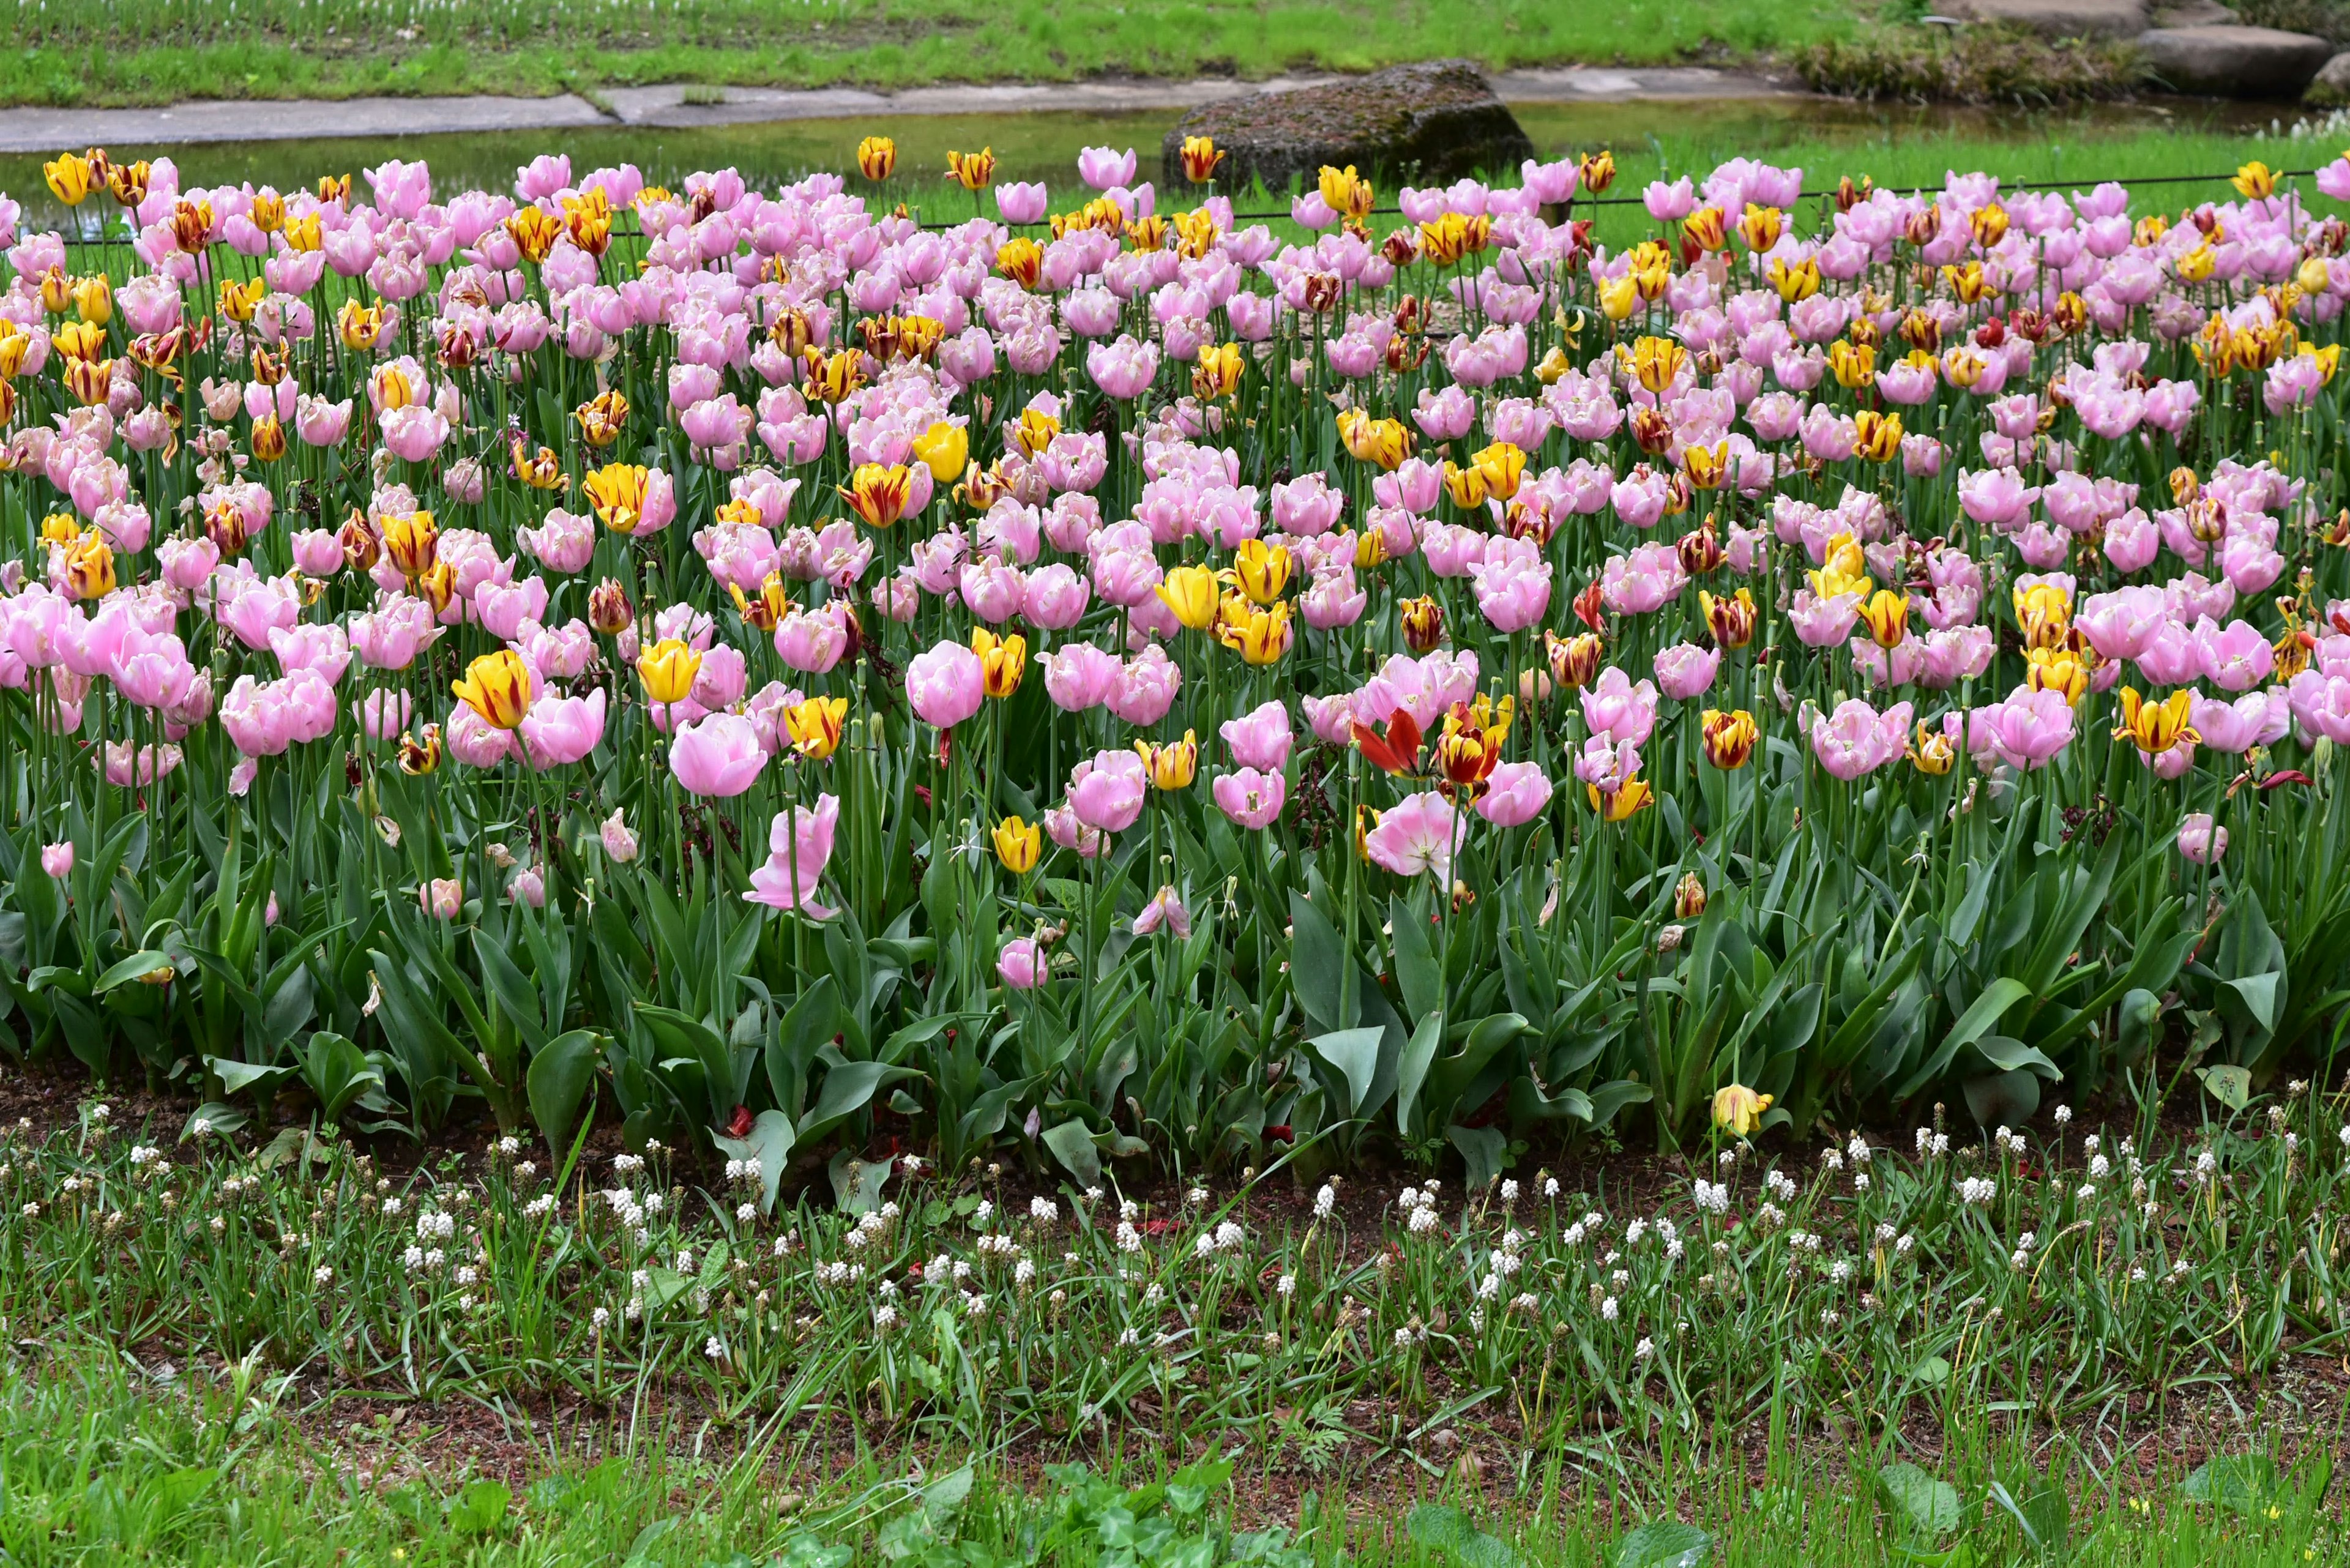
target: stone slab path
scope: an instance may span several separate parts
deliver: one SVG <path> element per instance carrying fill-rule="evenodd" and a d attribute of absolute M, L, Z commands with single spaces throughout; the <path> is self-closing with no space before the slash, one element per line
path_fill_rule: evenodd
<path fill-rule="evenodd" d="M 1107 113 L 1188 108 L 1251 92 L 1323 85 L 1341 78 L 1321 75 L 1285 77 L 1257 82 L 1210 78 L 1181 81 L 1097 81 L 1032 86 L 941 86 L 887 93 L 853 88 L 696 88 L 691 104 L 685 86 L 608 88 L 596 95 L 609 111 L 577 94 L 534 99 L 504 97 L 366 98 L 338 100 L 197 100 L 163 109 L 0 109 L 0 153 L 36 153 L 97 144 L 128 153 L 177 144 L 636 126 L 675 129 L 821 119 L 887 119 L 910 115 L 978 115 L 1040 110 Z M 1646 99 L 1739 99 L 1790 96 L 1789 91 L 1758 76 L 1700 67 L 1613 69 L 1571 67 L 1500 72 L 1490 77 L 1498 96 L 1508 102 L 1606 102 Z"/>

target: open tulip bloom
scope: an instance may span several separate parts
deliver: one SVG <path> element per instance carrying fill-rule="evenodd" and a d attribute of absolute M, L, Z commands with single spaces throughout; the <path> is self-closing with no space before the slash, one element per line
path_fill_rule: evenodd
<path fill-rule="evenodd" d="M 1619 1116 L 1668 1145 L 1959 1101 L 2019 1124 L 2054 1085 L 2098 1088 L 2179 1029 L 2262 1084 L 2324 1038 L 2350 970 L 2350 537 L 2337 379 L 2350 158 L 2300 184 L 2249 165 L 2234 195 L 2172 213 L 2120 188 L 2016 192 L 1977 172 L 1908 195 L 1737 159 L 1596 222 L 1561 204 L 1614 175 L 1604 154 L 1397 196 L 1358 169 L 1322 170 L 1279 228 L 1236 217 L 1201 144 L 1162 197 L 1128 151 L 1087 148 L 1068 180 L 998 182 L 993 151 L 957 152 L 930 216 L 878 199 L 898 149 L 871 136 L 845 173 L 760 192 L 729 169 L 664 188 L 550 154 L 485 192 L 395 161 L 350 184 L 203 188 L 78 157 L 51 163 L 49 198 L 120 215 L 127 251 L 5 196 L 0 206 L 0 774 L 2 1048 L 202 1081 L 216 1099 L 301 1066 L 322 1030 L 380 1064 L 371 1111 L 427 1130 L 464 1094 L 556 1137 L 604 1104 L 634 1137 L 862 1141 L 884 1105 L 952 1162 L 1001 1142 L 1096 1179 L 1106 1158 L 1264 1164 L 1263 1137 L 1449 1148 L 1492 1175 L 1513 1137 L 1579 1137 Z"/>

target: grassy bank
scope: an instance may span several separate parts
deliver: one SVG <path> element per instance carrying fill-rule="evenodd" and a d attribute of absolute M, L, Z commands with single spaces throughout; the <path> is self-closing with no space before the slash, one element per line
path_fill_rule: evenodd
<path fill-rule="evenodd" d="M 1742 154 L 1808 171 L 1808 182 L 1825 188 L 1845 171 L 1864 171 L 1890 190 L 1939 187 L 1947 170 L 1984 169 L 2008 181 L 2078 182 L 2210 177 L 2164 192 L 2158 205 L 2172 209 L 2231 194 L 2226 180 L 2247 158 L 2262 157 L 2277 168 L 2308 168 L 2339 151 L 2335 139 L 2254 140 L 2253 110 L 2241 106 L 2115 106 L 2033 113 L 1759 100 L 1519 105 L 1516 114 L 1544 158 L 1611 149 L 1620 170 L 1607 205 L 1597 209 L 1599 239 L 1614 246 L 1636 242 L 1654 227 L 1636 200 L 1648 181 L 1703 171 Z M 603 129 L 365 139 L 301 147 L 268 142 L 170 146 L 117 143 L 120 157 L 170 156 L 184 185 L 307 185 L 321 175 L 352 173 L 391 158 L 428 160 L 441 189 L 505 188 L 515 168 L 544 151 L 566 151 L 579 169 L 631 161 L 653 182 L 680 187 L 691 170 L 733 167 L 764 188 L 849 163 L 860 136 L 882 130 L 897 139 L 900 172 L 884 194 L 948 223 L 970 215 L 972 199 L 942 181 L 947 149 L 987 145 L 997 154 L 999 180 L 1042 180 L 1057 191 L 1075 188 L 1076 154 L 1083 145 L 1137 146 L 1151 169 L 1159 140 L 1180 117 L 1171 110 L 1126 113 L 1045 112 L 998 117 L 907 117 L 887 124 L 864 119 L 807 120 L 687 130 Z M 73 217 L 47 195 L 38 155 L 0 156 L 0 190 L 26 204 L 29 223 L 68 226 Z M 1285 207 L 1285 197 L 1258 191 L 1235 197 L 1243 212 Z"/>
<path fill-rule="evenodd" d="M 896 1455 L 819 1462 L 771 1427 L 546 1435 L 503 1407 L 470 1426 L 504 1427 L 511 1438 L 487 1461 L 454 1441 L 448 1413 L 397 1404 L 306 1404 L 295 1381 L 247 1367 L 145 1374 L 94 1352 L 18 1346 L 0 1374 L 0 1561 L 34 1568 L 160 1562 L 240 1567 L 623 1563 L 633 1568 L 845 1568 L 852 1563 L 968 1568 L 1257 1563 L 1272 1568 L 1557 1563 L 1794 1564 L 2043 1560 L 2090 1564 L 2294 1565 L 2335 1558 L 2343 1539 L 2321 1461 L 2279 1473 L 2256 1458 L 2135 1492 L 2108 1489 L 2086 1463 L 2044 1457 L 1975 1452 L 1943 1478 L 1897 1466 L 1867 1478 L 1812 1475 L 1783 1458 L 1744 1476 L 1716 1469 L 1619 1472 L 1599 1484 L 1536 1464 L 1518 1488 L 1472 1496 L 1450 1478 L 1427 1478 L 1418 1491 L 1357 1493 L 1343 1484 L 1284 1499 L 1234 1491 L 1231 1466 L 1211 1456 L 1171 1476 L 1076 1467 L 1038 1473 L 982 1457 L 936 1456 L 927 1473 Z"/>
<path fill-rule="evenodd" d="M 952 0 L 851 0 L 847 4 L 777 5 L 745 0 L 681 0 L 674 5 L 623 6 L 580 0 L 527 6 L 500 0 L 362 5 L 348 0 L 264 0 L 236 7 L 161 0 L 117 0 L 99 5 L 17 10 L 12 48 L 0 57 L 0 103 L 59 105 L 155 104 L 198 97 L 266 98 L 481 92 L 544 95 L 591 87 L 678 81 L 738 85 L 907 87 L 944 81 L 1064 80 L 1099 75 L 1186 76 L 1231 72 L 1255 78 L 1291 70 L 1359 70 L 1415 59 L 1465 54 L 1493 68 L 1577 61 L 1656 64 L 1711 48 L 1738 53 L 1789 48 L 1844 34 L 1850 25 L 1842 8 L 1807 0 L 1783 7 L 1754 7 L 1721 0 L 1634 0 L 1607 7 L 1553 5 L 1535 0 L 1422 0 L 1395 6 L 1326 0 L 1130 0 L 1118 6 L 1035 0 L 991 12 L 983 26 Z"/>

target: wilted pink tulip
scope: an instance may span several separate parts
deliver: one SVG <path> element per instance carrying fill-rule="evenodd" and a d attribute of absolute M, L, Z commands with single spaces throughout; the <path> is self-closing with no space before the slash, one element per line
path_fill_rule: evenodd
<path fill-rule="evenodd" d="M 1191 924 L 1188 911 L 1177 889 L 1171 886 L 1163 886 L 1144 907 L 1132 924 L 1132 933 L 1138 937 L 1149 936 L 1162 929 L 1180 939 L 1188 939 L 1191 933 Z"/>
<path fill-rule="evenodd" d="M 2178 834 L 2178 849 L 2183 857 L 2193 864 L 2208 866 L 2215 864 L 2224 857 L 2230 837 L 2226 827 L 2216 826 L 2210 814 L 2199 812 L 2187 815 L 2183 819 Z"/>
<path fill-rule="evenodd" d="M 834 911 L 815 900 L 822 875 L 833 851 L 839 808 L 838 797 L 828 793 L 820 795 L 815 811 L 798 805 L 773 816 L 769 834 L 770 854 L 766 862 L 751 875 L 751 888 L 743 895 L 746 901 L 759 902 L 779 909 L 801 911 L 817 919 L 828 919 Z"/>

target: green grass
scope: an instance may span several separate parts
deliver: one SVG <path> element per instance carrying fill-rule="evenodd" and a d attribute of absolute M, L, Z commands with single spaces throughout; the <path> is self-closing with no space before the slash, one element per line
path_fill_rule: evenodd
<path fill-rule="evenodd" d="M 1946 1492 L 1914 1476 L 1906 1490 L 1781 1465 L 1755 1485 L 1718 1471 L 1641 1474 L 1596 1485 L 1538 1465 L 1521 1486 L 1425 1480 L 1417 1497 L 1384 1478 L 1285 1500 L 1235 1497 L 1212 1463 L 1172 1477 L 1019 1471 L 981 1459 L 965 1480 L 960 1456 L 940 1458 L 918 1479 L 902 1455 L 820 1464 L 768 1428 L 673 1431 L 503 1457 L 494 1475 L 454 1457 L 446 1432 L 393 1405 L 307 1407 L 289 1382 L 263 1373 L 186 1374 L 161 1386 L 102 1355 L 48 1352 L 0 1364 L 0 1562 L 29 1568 L 160 1563 L 241 1568 L 628 1563 L 639 1568 L 841 1568 L 849 1562 L 932 1568 L 1089 1568 L 1257 1562 L 1276 1568 L 1352 1563 L 1386 1568 L 1617 1561 L 1618 1542 L 1643 1521 L 1683 1519 L 1713 1536 L 1711 1561 L 1745 1565 L 2032 1560 L 2022 1529 L 1991 1495 L 1995 1480 L 2044 1532 L 2054 1513 L 2012 1462 L 1971 1461 Z M 2076 1472 L 2064 1526 L 2072 1563 L 2285 1565 L 2341 1561 L 2341 1522 L 2325 1508 L 2323 1462 L 2213 1505 L 2190 1502 L 2177 1485 L 2124 1494 Z M 1965 1557 L 1905 1556 L 1939 1547 Z"/>
<path fill-rule="evenodd" d="M 1517 115 L 1545 158 L 1610 147 L 1621 170 L 1609 197 L 1636 199 L 1649 179 L 1703 174 L 1724 160 L 1742 155 L 1802 167 L 1817 188 L 1847 172 L 1898 189 L 1939 185 L 1946 170 L 1988 169 L 2010 180 L 2092 182 L 2191 174 L 2215 177 L 2211 186 L 2180 186 L 2156 204 L 2171 209 L 2230 195 L 2223 178 L 2251 156 L 2281 167 L 2309 168 L 2339 151 L 2335 140 L 2254 140 L 2262 110 L 2223 104 L 2168 116 L 2137 107 L 2003 114 L 1763 100 L 1735 102 L 1519 105 Z M 892 121 L 806 120 L 691 130 L 605 129 L 362 139 L 320 143 L 262 142 L 161 148 L 118 143 L 118 156 L 172 156 L 184 186 L 249 183 L 299 190 L 323 174 L 348 174 L 393 157 L 430 161 L 438 191 L 509 188 L 515 169 L 542 151 L 567 151 L 577 171 L 629 161 L 655 182 L 678 187 L 690 171 L 733 165 L 755 187 L 771 189 L 814 171 L 851 169 L 858 139 L 877 130 L 895 135 L 900 149 L 900 176 L 886 197 L 908 199 L 931 217 L 952 222 L 970 213 L 970 199 L 942 183 L 947 149 L 993 146 L 1003 180 L 1045 180 L 1063 199 L 1074 194 L 1076 151 L 1087 144 L 1133 145 L 1144 154 L 1144 177 L 1157 178 L 1156 149 L 1179 115 L 1153 112 L 908 117 Z M 70 221 L 43 188 L 39 156 L 0 156 L 0 189 L 26 204 L 28 223 L 51 227 Z M 1617 245 L 1650 227 L 1638 204 L 1601 208 L 1600 238 Z M 1242 211 L 1265 211 L 1286 203 L 1263 192 L 1239 198 Z M 1181 205 L 1182 192 L 1167 192 L 1161 207 Z"/>
<path fill-rule="evenodd" d="M 901 87 L 945 81 L 1063 80 L 1104 74 L 1178 77 L 1221 71 L 1259 78 L 1291 69 L 1357 70 L 1421 58 L 1466 54 L 1492 67 L 1580 61 L 1657 64 L 1706 51 L 1742 54 L 1791 47 L 1849 31 L 1849 12 L 1822 0 L 1759 7 L 1725 0 L 1628 0 L 1605 6 L 1516 0 L 1414 0 L 1399 5 L 1300 0 L 1259 4 L 1231 0 L 1032 0 L 977 16 L 959 0 L 849 0 L 848 4 L 770 5 L 761 0 L 684 0 L 653 6 L 567 0 L 525 5 L 509 0 L 394 1 L 364 8 L 349 0 L 251 0 L 237 7 L 178 0 L 113 0 L 108 4 L 16 9 L 14 47 L 0 60 L 0 102 L 74 105 L 161 103 L 192 97 L 314 97 L 475 92 L 545 95 L 586 87 L 678 81 L 784 87 L 844 83 Z"/>

